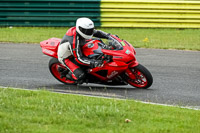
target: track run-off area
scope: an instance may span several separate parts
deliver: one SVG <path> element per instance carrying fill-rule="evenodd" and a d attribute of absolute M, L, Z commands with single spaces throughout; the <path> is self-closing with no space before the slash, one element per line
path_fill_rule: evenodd
<path fill-rule="evenodd" d="M 50 73 L 48 69 L 48 64 L 50 57 L 43 54 L 39 45 L 40 44 L 20 44 L 0 43 L 0 86 L 27 89 L 46 89 L 58 92 L 67 93 L 96 96 L 108 97 L 126 99 L 133 99 L 141 101 L 150 102 L 161 104 L 166 104 L 182 106 L 187 106 L 191 107 L 200 108 L 200 52 L 198 51 L 167 50 L 155 49 L 150 49 L 136 48 L 136 57 L 139 63 L 145 66 L 151 72 L 154 79 L 153 85 L 148 89 L 140 89 L 134 88 L 128 85 L 126 86 L 110 86 L 94 84 L 86 84 L 75 86 L 67 86 L 61 83 L 54 78 Z"/>

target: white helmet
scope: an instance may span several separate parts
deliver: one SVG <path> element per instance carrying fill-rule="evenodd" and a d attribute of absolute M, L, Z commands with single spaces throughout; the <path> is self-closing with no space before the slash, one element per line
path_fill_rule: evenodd
<path fill-rule="evenodd" d="M 94 31 L 94 25 L 93 21 L 88 18 L 79 18 L 78 20 L 77 18 L 76 25 L 76 30 L 83 38 L 87 39 L 91 39 L 93 35 Z"/>

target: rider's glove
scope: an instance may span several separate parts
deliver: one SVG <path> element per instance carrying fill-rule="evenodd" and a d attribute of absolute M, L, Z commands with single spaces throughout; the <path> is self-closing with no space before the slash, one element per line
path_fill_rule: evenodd
<path fill-rule="evenodd" d="M 98 67 L 102 66 L 103 62 L 100 60 L 93 60 L 95 61 L 91 61 L 90 66 L 92 68 Z"/>

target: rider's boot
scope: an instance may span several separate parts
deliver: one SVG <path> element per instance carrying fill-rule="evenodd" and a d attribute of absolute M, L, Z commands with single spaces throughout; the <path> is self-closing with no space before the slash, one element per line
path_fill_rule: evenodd
<path fill-rule="evenodd" d="M 70 80 L 77 81 L 77 79 L 71 71 L 69 71 L 67 75 L 66 73 L 66 78 Z"/>
<path fill-rule="evenodd" d="M 73 75 L 71 71 L 66 75 L 66 79 L 68 79 L 74 81 L 75 81 L 79 84 L 83 84 L 84 83 L 84 79 L 80 78 L 82 79 L 77 79 L 74 75 L 74 73 Z"/>
<path fill-rule="evenodd" d="M 59 70 L 60 74 L 60 77 L 63 78 L 65 77 L 68 72 L 68 70 L 64 70 L 60 72 Z"/>
<path fill-rule="evenodd" d="M 65 77 L 68 79 L 72 79 L 72 72 L 70 71 L 69 70 L 68 75 L 67 73 Z"/>

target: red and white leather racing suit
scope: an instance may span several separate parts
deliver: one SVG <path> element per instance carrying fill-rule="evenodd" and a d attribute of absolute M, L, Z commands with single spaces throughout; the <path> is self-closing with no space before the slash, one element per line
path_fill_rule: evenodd
<path fill-rule="evenodd" d="M 84 56 L 81 51 L 81 47 L 85 44 L 86 44 L 87 40 L 86 40 L 79 35 L 76 31 L 76 27 L 71 27 L 66 33 L 61 41 L 61 42 L 58 48 L 58 60 L 70 70 L 72 74 L 73 79 L 78 80 L 84 78 L 85 72 L 79 67 L 82 65 L 86 66 L 90 66 L 92 61 L 92 60 Z M 92 35 L 95 37 L 108 39 L 108 34 L 102 31 L 98 30 L 94 30 L 94 34 Z"/>

